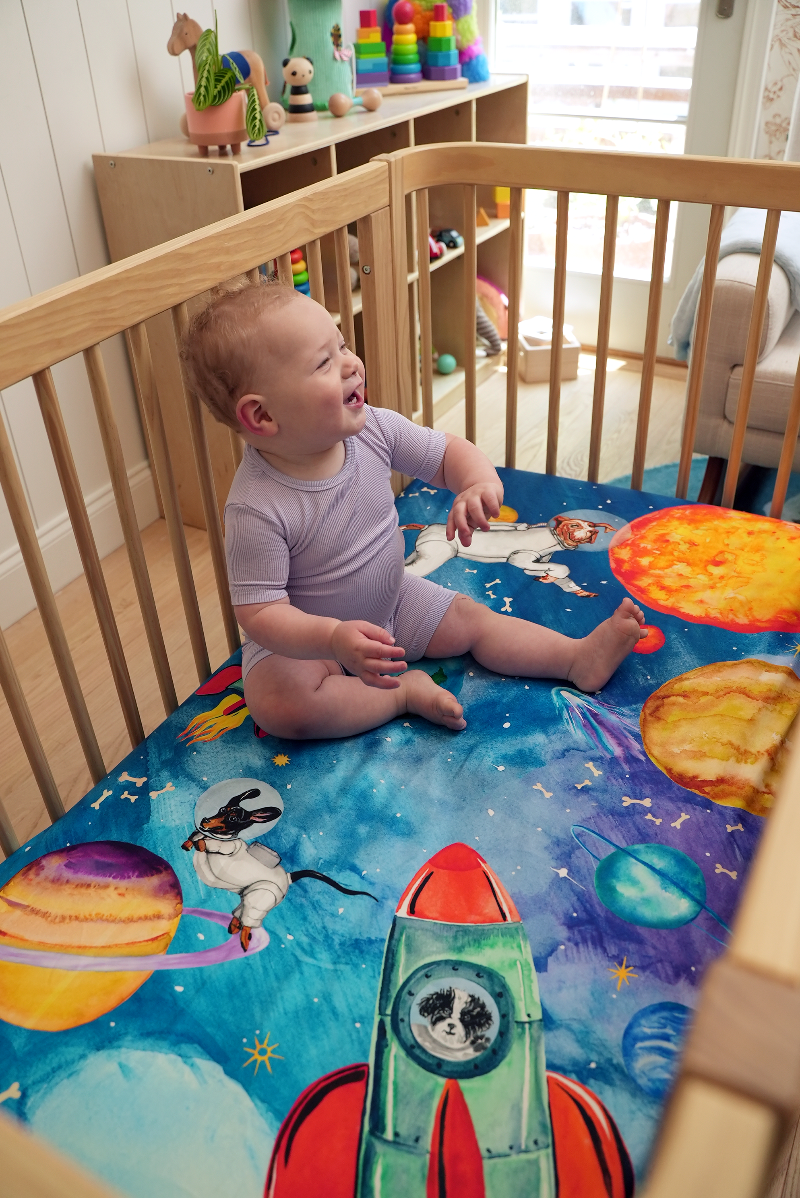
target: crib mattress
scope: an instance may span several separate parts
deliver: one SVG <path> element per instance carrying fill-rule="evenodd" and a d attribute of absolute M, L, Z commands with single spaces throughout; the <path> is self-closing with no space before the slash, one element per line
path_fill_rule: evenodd
<path fill-rule="evenodd" d="M 800 703 L 796 664 L 800 626 L 800 531 L 794 525 L 614 488 L 506 470 L 505 528 L 485 536 L 469 555 L 450 555 L 441 532 L 450 493 L 414 482 L 397 502 L 409 553 L 441 583 L 508 613 L 583 636 L 630 592 L 645 609 L 650 635 L 598 695 L 583 695 L 564 683 L 492 675 L 468 657 L 418 663 L 463 702 L 469 728 L 458 735 L 407 715 L 362 736 L 340 741 L 290 742 L 263 735 L 247 712 L 236 655 L 62 819 L 0 865 L 0 1096 L 4 1109 L 133 1198 L 375 1195 L 623 1196 L 642 1178 L 706 967 L 722 950 L 781 771 L 784 739 Z M 234 912 L 254 929 L 247 952 L 228 929 Z"/>

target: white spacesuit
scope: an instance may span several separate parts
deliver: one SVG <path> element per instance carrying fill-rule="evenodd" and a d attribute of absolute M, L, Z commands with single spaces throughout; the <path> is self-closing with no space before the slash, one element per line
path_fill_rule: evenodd
<path fill-rule="evenodd" d="M 523 570 L 525 574 L 553 583 L 564 591 L 595 597 L 571 580 L 569 567 L 563 563 L 551 563 L 551 554 L 563 550 L 574 550 L 582 543 L 594 543 L 599 528 L 608 529 L 608 525 L 575 519 L 566 520 L 557 516 L 555 529 L 550 524 L 492 523 L 488 532 L 474 530 L 470 547 L 463 546 L 457 537 L 448 542 L 444 523 L 423 526 L 417 538 L 415 549 L 406 559 L 405 568 L 410 574 L 425 576 L 455 556 L 472 562 L 491 563 L 507 563 Z"/>
<path fill-rule="evenodd" d="M 206 850 L 193 853 L 193 864 L 198 877 L 209 886 L 237 892 L 242 899 L 232 914 L 249 928 L 260 927 L 266 914 L 284 899 L 292 878 L 280 864 L 281 858 L 277 852 L 258 842 L 248 844 L 238 837 L 218 837 L 206 831 L 195 830 L 189 838 L 195 844 L 202 839 Z"/>

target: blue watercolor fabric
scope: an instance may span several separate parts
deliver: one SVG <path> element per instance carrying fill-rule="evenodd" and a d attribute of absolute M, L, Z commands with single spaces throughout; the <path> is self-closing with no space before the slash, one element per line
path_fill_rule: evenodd
<path fill-rule="evenodd" d="M 460 841 L 479 851 L 510 894 L 523 920 L 541 992 L 547 1067 L 592 1088 L 613 1114 L 641 1179 L 705 968 L 721 951 L 763 822 L 745 811 L 718 806 L 672 782 L 644 753 L 637 720 L 644 700 L 666 681 L 701 664 L 763 654 L 792 656 L 795 638 L 787 634 L 743 634 L 647 611 L 666 639 L 658 653 L 629 656 L 599 696 L 582 696 L 565 684 L 493 675 L 469 658 L 418 663 L 459 696 L 470 725 L 459 735 L 406 715 L 361 736 L 340 741 L 292 742 L 257 735 L 235 682 L 218 694 L 194 694 L 62 819 L 0 865 L 0 889 L 29 863 L 68 846 L 110 840 L 143 847 L 169 863 L 180 884 L 185 910 L 168 953 L 189 954 L 222 945 L 237 895 L 204 883 L 182 843 L 194 832 L 196 802 L 213 784 L 257 779 L 275 789 L 283 811 L 255 841 L 279 854 L 286 871 L 314 870 L 375 899 L 343 894 L 313 877 L 297 881 L 263 919 L 268 940 L 203 968 L 158 969 L 125 1001 L 94 1020 L 58 1031 L 36 1031 L 0 1019 L 0 1091 L 12 1087 L 5 1109 L 133 1198 L 262 1194 L 275 1135 L 302 1089 L 332 1070 L 368 1060 L 384 949 L 400 896 L 418 869 L 441 848 Z M 456 557 L 436 570 L 436 582 L 574 637 L 585 635 L 617 607 L 625 592 L 611 572 L 604 533 L 595 545 L 553 558 L 569 560 L 572 578 L 595 599 L 543 584 L 510 563 L 479 563 Z M 595 889 L 596 856 L 645 841 L 676 850 L 694 862 L 706 888 L 693 919 L 679 926 L 635 926 L 609 911 Z M 675 505 L 668 497 L 505 470 L 506 503 L 531 525 L 572 513 L 620 527 L 637 516 Z M 398 501 L 401 526 L 445 521 L 451 495 L 415 482 Z M 216 739 L 190 741 L 189 727 L 225 729 Z M 406 530 L 409 553 L 417 533 Z"/>

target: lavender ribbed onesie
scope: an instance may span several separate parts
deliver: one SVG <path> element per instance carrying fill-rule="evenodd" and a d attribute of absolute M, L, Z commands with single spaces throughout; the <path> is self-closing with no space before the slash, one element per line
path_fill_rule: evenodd
<path fill-rule="evenodd" d="M 360 433 L 345 440 L 346 461 L 337 476 L 321 480 L 300 480 L 278 472 L 252 447 L 247 445 L 225 506 L 225 539 L 232 604 L 270 603 L 288 596 L 293 605 L 306 613 L 346 620 L 362 619 L 387 629 L 405 650 L 408 662 L 420 659 L 456 593 L 424 578 L 404 574 L 404 544 L 390 483 L 391 469 L 430 482 L 440 467 L 446 446 L 444 433 L 417 426 L 394 411 L 366 407 L 366 422 Z M 242 651 L 243 676 L 271 652 L 246 639 Z"/>

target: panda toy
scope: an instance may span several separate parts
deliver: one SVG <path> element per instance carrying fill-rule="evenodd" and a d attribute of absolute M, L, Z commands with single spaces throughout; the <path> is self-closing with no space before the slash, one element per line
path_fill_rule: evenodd
<path fill-rule="evenodd" d="M 304 121 L 315 120 L 317 116 L 311 97 L 308 86 L 314 74 L 313 63 L 308 57 L 301 56 L 283 59 L 282 68 L 284 83 L 284 93 L 287 85 L 290 89 L 287 117 L 288 121 Z"/>

